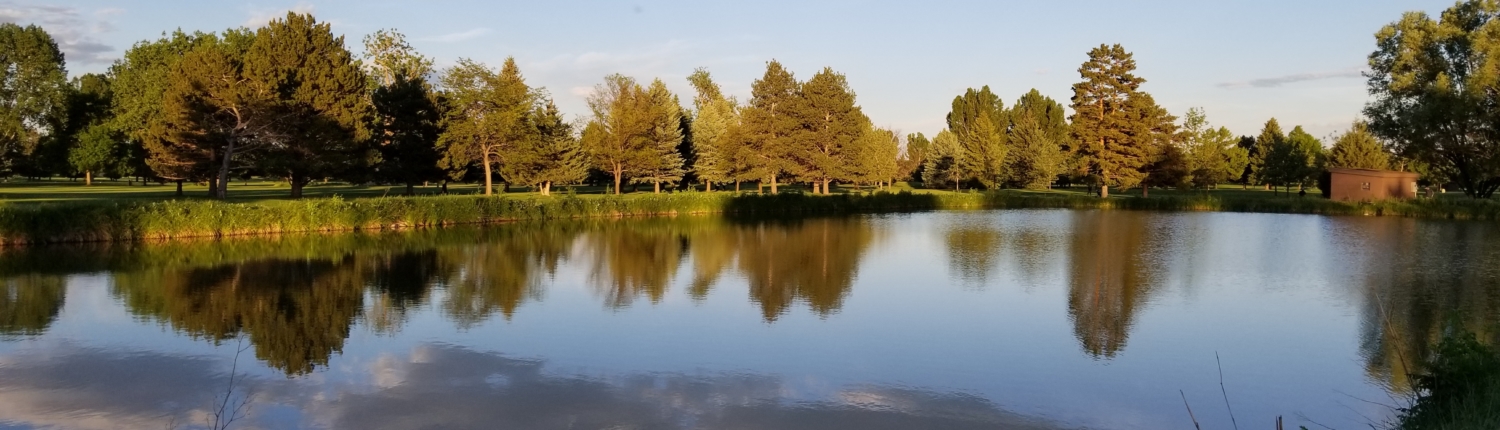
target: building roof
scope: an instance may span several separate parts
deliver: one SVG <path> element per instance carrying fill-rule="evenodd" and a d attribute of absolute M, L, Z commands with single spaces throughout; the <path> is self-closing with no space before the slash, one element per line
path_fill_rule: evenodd
<path fill-rule="evenodd" d="M 1415 178 L 1419 176 L 1416 172 L 1411 172 L 1396 171 L 1367 169 L 1336 168 L 1328 168 L 1329 173 L 1338 174 L 1386 178 L 1401 178 L 1406 177 Z"/>

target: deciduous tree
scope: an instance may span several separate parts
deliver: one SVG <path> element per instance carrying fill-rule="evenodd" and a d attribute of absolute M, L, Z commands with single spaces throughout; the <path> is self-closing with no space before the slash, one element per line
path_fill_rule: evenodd
<path fill-rule="evenodd" d="M 588 101 L 593 117 L 582 132 L 582 145 L 592 165 L 613 177 L 614 194 L 620 194 L 622 181 L 629 175 L 637 175 L 655 162 L 652 141 L 650 137 L 653 125 L 650 114 L 651 106 L 649 94 L 634 79 L 618 74 L 606 76 L 604 83 L 597 86 Z"/>
<path fill-rule="evenodd" d="M 67 82 L 64 57 L 53 37 L 40 27 L 29 25 L 24 27 L 11 23 L 2 23 L 0 27 L 0 174 L 39 174 L 29 161 L 44 138 L 58 132 L 57 125 L 61 123 L 66 104 Z"/>
<path fill-rule="evenodd" d="M 442 83 L 448 103 L 443 122 L 445 130 L 439 140 L 439 146 L 444 154 L 441 164 L 452 173 L 459 174 L 477 163 L 484 172 L 484 195 L 493 195 L 494 172 L 497 164 L 505 161 L 506 154 L 511 153 L 519 143 L 531 137 L 535 130 L 529 119 L 535 104 L 535 93 L 527 86 L 513 58 L 508 58 L 499 73 L 480 63 L 465 59 L 459 60 L 458 64 L 445 72 Z"/>

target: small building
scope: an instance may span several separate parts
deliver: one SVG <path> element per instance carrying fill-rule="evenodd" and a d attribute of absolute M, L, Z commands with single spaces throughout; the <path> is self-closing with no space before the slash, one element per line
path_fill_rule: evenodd
<path fill-rule="evenodd" d="M 1418 187 L 1417 182 L 1419 175 L 1413 172 L 1405 172 L 1367 169 L 1329 168 L 1322 185 L 1324 197 L 1337 201 L 1373 201 L 1389 199 L 1411 199 L 1418 197 Z"/>

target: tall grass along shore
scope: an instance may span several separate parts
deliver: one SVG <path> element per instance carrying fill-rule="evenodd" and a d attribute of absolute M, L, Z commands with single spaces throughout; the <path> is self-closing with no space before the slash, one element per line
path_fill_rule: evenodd
<path fill-rule="evenodd" d="M 1314 198 L 1224 198 L 1204 195 L 1186 196 L 1097 198 L 1084 195 L 1003 192 L 929 194 L 905 192 L 818 196 L 799 194 L 772 195 L 692 192 L 648 195 L 523 197 L 439 196 L 350 199 L 334 198 L 236 203 L 206 200 L 181 200 L 150 202 L 121 201 L 15 205 L 0 205 L 0 245 L 148 240 L 283 233 L 382 230 L 533 220 L 724 213 L 738 215 L 855 213 L 936 210 L 1047 208 L 1251 212 L 1373 216 L 1394 216 L 1485 220 L 1500 219 L 1500 202 L 1451 199 L 1346 203 Z"/>

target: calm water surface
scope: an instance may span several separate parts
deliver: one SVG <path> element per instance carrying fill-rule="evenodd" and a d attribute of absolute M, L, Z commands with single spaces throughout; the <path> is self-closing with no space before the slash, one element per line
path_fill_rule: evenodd
<path fill-rule="evenodd" d="M 246 405 L 233 428 L 801 429 L 1190 428 L 1183 396 L 1206 428 L 1231 428 L 1216 358 L 1234 416 L 1243 428 L 1269 428 L 1278 415 L 1294 426 L 1360 428 L 1387 419 L 1407 388 L 1406 365 L 1427 353 L 1447 320 L 1462 321 L 1493 342 L 1500 333 L 1500 229 L 1491 223 L 1252 214 L 1111 212 L 1047 210 L 941 213 L 767 221 L 690 218 L 517 225 L 379 235 L 277 238 L 0 251 L 0 428 L 204 428 L 228 392 L 229 406 Z"/>

